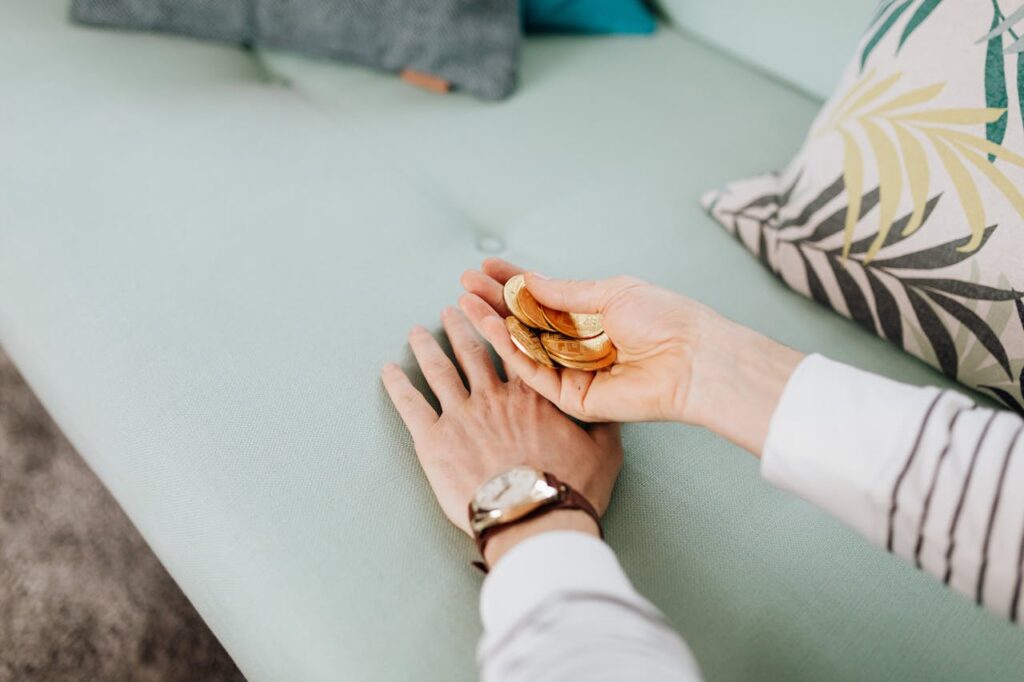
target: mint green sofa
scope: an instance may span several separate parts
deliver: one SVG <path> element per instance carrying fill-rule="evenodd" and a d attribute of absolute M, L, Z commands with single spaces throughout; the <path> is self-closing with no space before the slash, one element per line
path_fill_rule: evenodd
<path fill-rule="evenodd" d="M 416 91 L 394 78 L 356 68 L 156 36 L 78 29 L 67 24 L 65 0 L 8 0 L 0 18 L 0 341 L 83 456 L 109 488 L 250 680 L 474 680 L 479 575 L 470 565 L 474 546 L 443 519 L 417 466 L 409 439 L 378 382 L 379 366 L 393 358 L 413 367 L 404 334 L 416 322 L 438 327 L 438 312 L 459 295 L 458 274 L 492 253 L 568 277 L 629 272 L 685 292 L 782 341 L 909 382 L 947 384 L 936 372 L 780 285 L 700 210 L 698 194 L 727 180 L 781 166 L 791 157 L 873 10 L 871 0 L 760 2 L 665 1 L 669 19 L 654 38 L 545 38 L 526 41 L 519 93 L 500 105 Z M 1023 634 L 873 547 L 822 513 L 762 482 L 754 459 L 705 431 L 668 424 L 626 427 L 627 462 L 607 522 L 608 537 L 638 588 L 660 606 L 689 642 L 709 680 L 1019 680 L 1024 666 Z"/>

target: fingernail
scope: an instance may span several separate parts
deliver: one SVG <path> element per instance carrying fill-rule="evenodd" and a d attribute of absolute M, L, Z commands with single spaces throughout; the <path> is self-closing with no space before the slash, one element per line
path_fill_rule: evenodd
<path fill-rule="evenodd" d="M 410 335 L 422 333 L 426 333 L 428 331 L 421 325 L 416 325 L 410 330 Z"/>
<path fill-rule="evenodd" d="M 531 271 L 530 274 L 531 277 L 540 280 L 549 280 L 550 278 L 540 273 L 535 271 Z"/>

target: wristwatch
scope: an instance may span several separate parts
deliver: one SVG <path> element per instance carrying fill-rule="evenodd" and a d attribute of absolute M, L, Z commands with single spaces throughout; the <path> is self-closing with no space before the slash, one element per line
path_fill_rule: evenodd
<path fill-rule="evenodd" d="M 469 522 L 482 557 L 489 539 L 500 530 L 557 509 L 575 509 L 583 511 L 594 519 L 603 538 L 599 517 L 593 505 L 577 491 L 551 474 L 543 472 L 528 466 L 518 466 L 501 473 L 480 486 L 469 505 Z"/>

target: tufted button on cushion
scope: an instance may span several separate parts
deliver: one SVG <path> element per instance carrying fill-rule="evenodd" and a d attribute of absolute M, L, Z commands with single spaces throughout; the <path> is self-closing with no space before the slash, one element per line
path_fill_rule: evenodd
<path fill-rule="evenodd" d="M 492 235 L 481 235 L 476 242 L 477 248 L 481 253 L 488 254 L 498 254 L 505 250 L 506 246 L 504 241 L 499 237 Z"/>

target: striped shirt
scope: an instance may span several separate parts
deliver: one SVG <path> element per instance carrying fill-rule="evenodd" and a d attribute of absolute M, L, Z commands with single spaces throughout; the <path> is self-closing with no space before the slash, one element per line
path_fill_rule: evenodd
<path fill-rule="evenodd" d="M 763 458 L 762 473 L 769 481 L 812 502 L 852 526 L 872 542 L 909 561 L 975 602 L 1015 622 L 1021 618 L 1020 594 L 1024 559 L 1024 420 L 1014 413 L 978 407 L 960 393 L 904 385 L 815 355 L 804 360 L 789 381 L 773 419 Z M 831 394 L 840 397 L 834 401 L 822 398 Z"/>
<path fill-rule="evenodd" d="M 762 474 L 769 481 L 830 512 L 882 548 L 897 554 L 976 603 L 1017 623 L 1024 617 L 1021 593 L 1024 564 L 1024 419 L 1012 413 L 979 407 L 958 393 L 904 385 L 812 354 L 801 363 L 789 381 L 773 417 L 762 459 Z M 488 576 L 480 599 L 484 633 L 478 652 L 483 681 L 492 682 L 540 682 L 569 679 L 641 679 L 655 682 L 700 680 L 699 670 L 687 647 L 651 604 L 635 592 L 608 546 L 589 536 L 565 532 L 541 534 L 513 548 Z"/>

